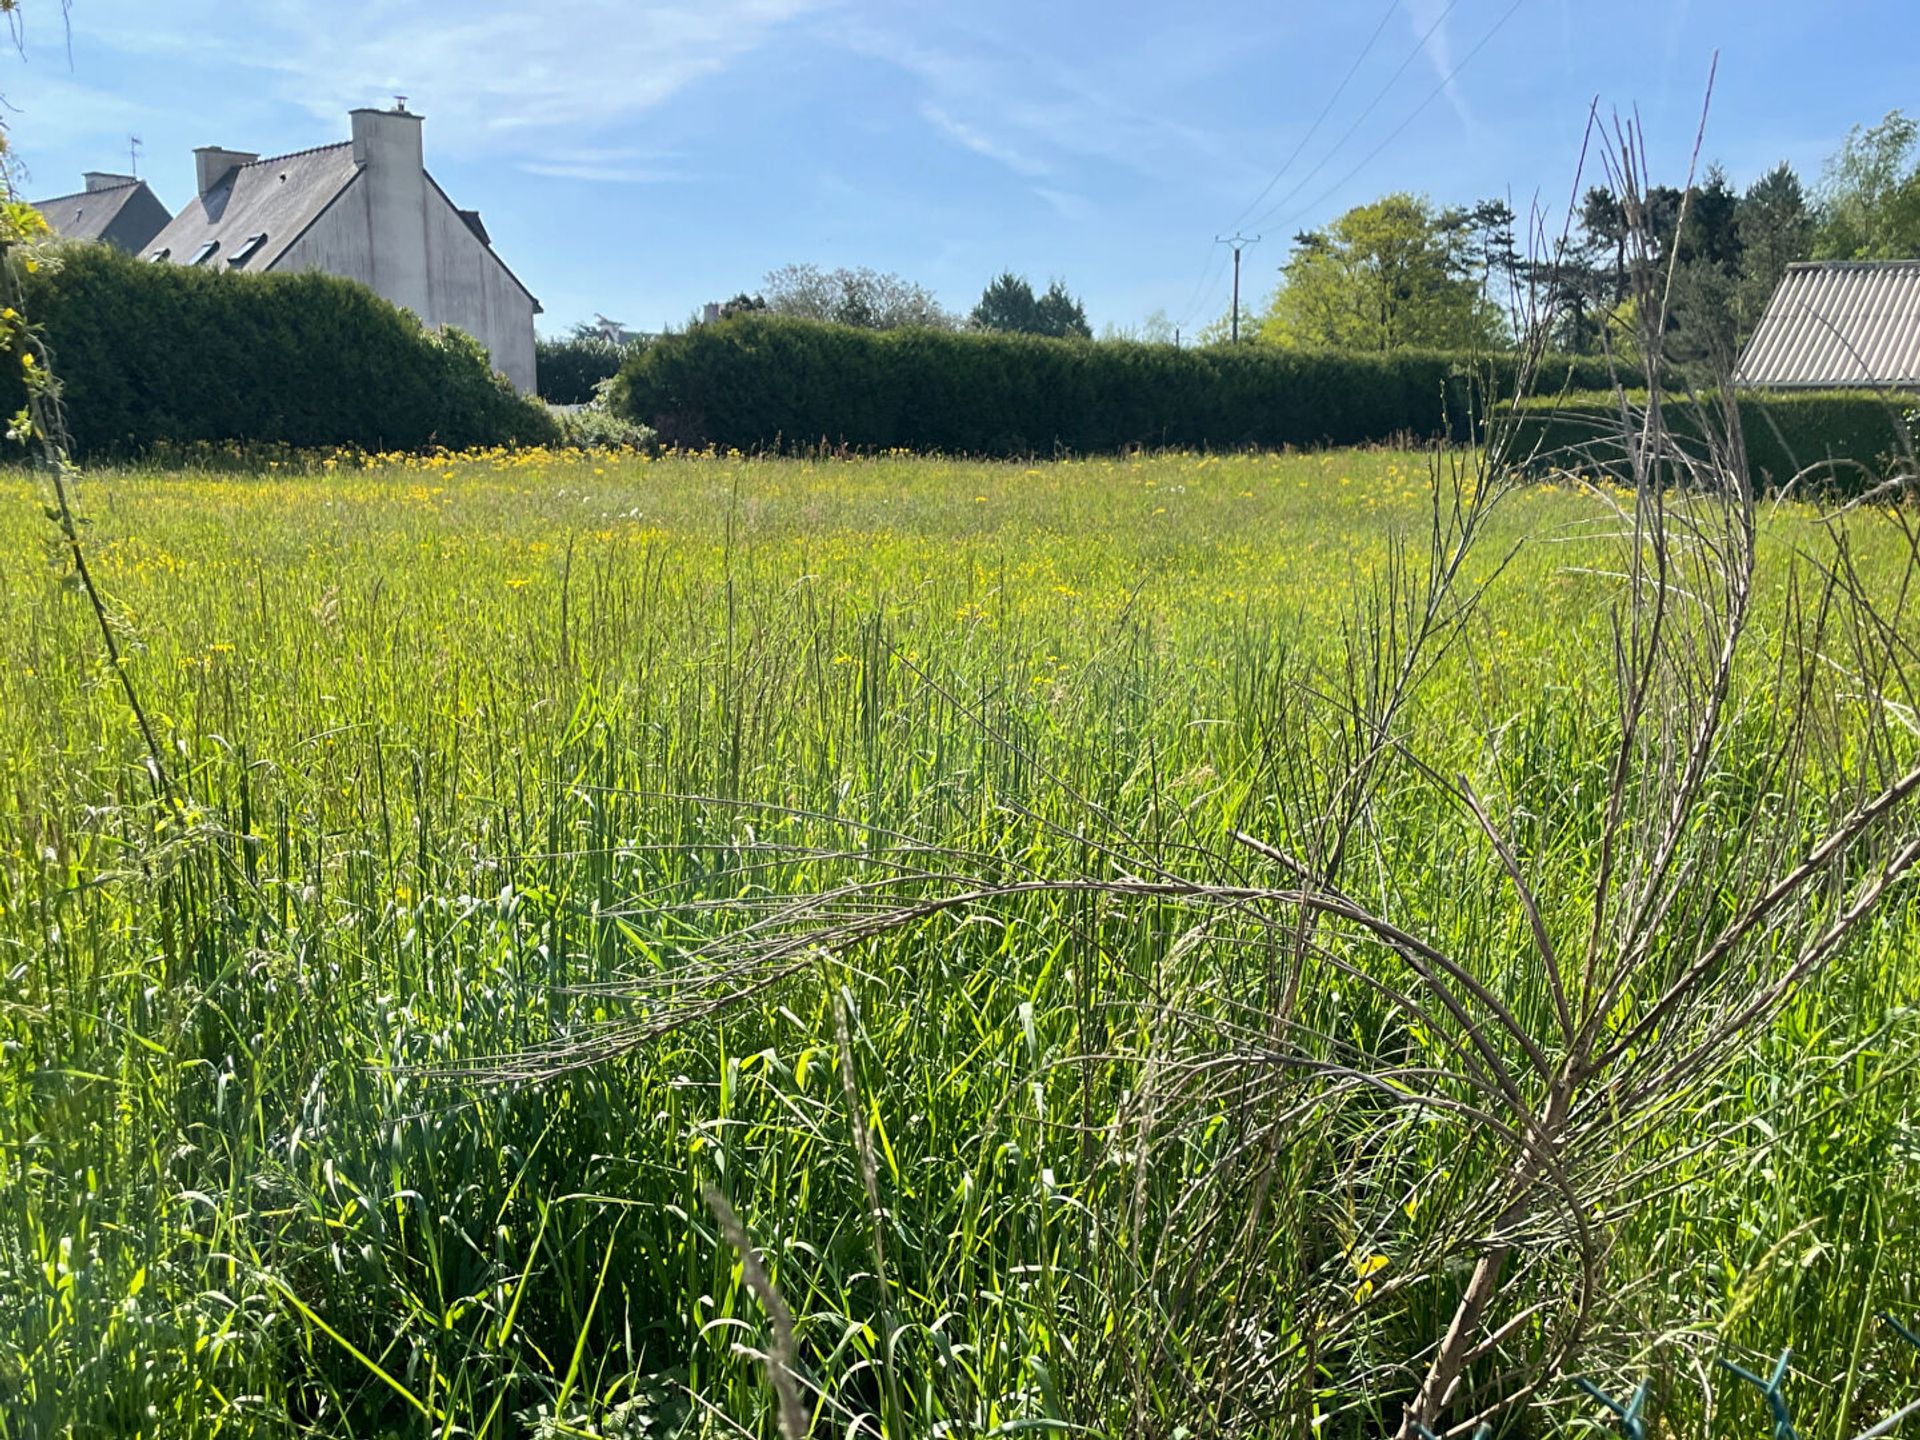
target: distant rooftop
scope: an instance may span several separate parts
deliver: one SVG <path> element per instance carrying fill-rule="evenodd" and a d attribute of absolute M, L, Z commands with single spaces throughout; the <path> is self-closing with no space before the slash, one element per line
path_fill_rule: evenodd
<path fill-rule="evenodd" d="M 168 223 L 170 213 L 143 181 L 136 177 L 92 171 L 83 177 L 86 188 L 80 192 L 33 202 L 56 236 L 65 239 L 108 243 L 136 252 Z"/>
<path fill-rule="evenodd" d="M 1920 261 L 1802 263 L 1790 266 L 1742 356 L 1736 376 L 1738 383 L 1759 388 L 1880 388 L 1920 389 Z"/>

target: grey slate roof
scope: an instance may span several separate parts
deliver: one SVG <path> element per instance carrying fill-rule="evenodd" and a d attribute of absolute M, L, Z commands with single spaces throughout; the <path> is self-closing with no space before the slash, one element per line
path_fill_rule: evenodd
<path fill-rule="evenodd" d="M 125 184 L 32 202 L 60 238 L 108 243 L 130 251 L 141 251 L 169 221 L 168 212 L 144 181 L 132 180 Z"/>
<path fill-rule="evenodd" d="M 1771 299 L 1761 323 L 1743 353 L 1736 375 L 1737 383 L 1762 388 L 1920 388 L 1920 261 L 1890 262 L 1823 262 L 1792 265 Z"/>
<path fill-rule="evenodd" d="M 207 241 L 219 242 L 207 264 L 259 273 L 270 268 L 360 174 L 350 141 L 274 157 L 266 157 L 238 166 L 202 196 L 196 196 L 143 250 L 149 256 L 165 248 L 174 263 L 187 263 Z M 239 266 L 227 267 L 227 258 L 239 251 L 248 237 L 263 233 L 267 240 Z"/>

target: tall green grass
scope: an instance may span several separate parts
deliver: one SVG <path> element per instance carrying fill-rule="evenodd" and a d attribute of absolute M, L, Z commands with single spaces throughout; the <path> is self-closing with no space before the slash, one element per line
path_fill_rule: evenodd
<path fill-rule="evenodd" d="M 853 881 L 908 836 L 1007 875 L 1086 868 L 1114 827 L 1151 856 L 1218 852 L 1278 821 L 1288 789 L 1336 759 L 1339 734 L 1302 721 L 1301 682 L 1336 662 L 1397 537 L 1421 538 L 1428 493 L 1419 456 L 1345 453 L 998 466 L 928 460 L 603 462 L 527 455 L 256 476 L 102 471 L 83 482 L 88 542 L 181 794 L 162 807 L 27 478 L 0 480 L 0 1384 L 0 1436 L 773 1434 L 767 1320 L 701 1193 L 710 1184 L 740 1217 L 795 1317 L 799 1368 L 820 1434 L 1201 1433 L 1211 1421 L 1261 1433 L 1365 1433 L 1398 1418 L 1353 1402 L 1445 1325 L 1443 1311 L 1350 1329 L 1302 1394 L 1220 1416 L 1208 1364 L 1229 1341 L 1253 1374 L 1302 1337 L 1279 1297 L 1310 1249 L 1341 1243 L 1342 1193 L 1492 1159 L 1415 1128 L 1383 1128 L 1369 1174 L 1329 1135 L 1324 1165 L 1284 1176 L 1254 1244 L 1193 1259 L 1198 1282 L 1172 1304 L 1127 1262 L 1230 1166 L 1232 1089 L 1147 1182 L 1111 1162 L 1102 1129 L 1150 1084 L 1149 1000 L 1180 976 L 1184 1005 L 1226 1035 L 1242 1018 L 1179 953 L 1177 916 L 1042 893 L 810 966 L 707 1022 L 671 1027 L 624 1058 L 526 1088 L 489 1078 L 491 1062 L 655 1013 L 625 997 L 780 893 Z M 1920 1126 L 1912 1081 L 1920 928 L 1901 902 L 1674 1126 L 1673 1149 L 1729 1132 L 1675 1165 L 1672 1188 L 1612 1227 L 1607 1263 L 1647 1322 L 1595 1352 L 1609 1379 L 1651 1373 L 1673 1433 L 1749 1433 L 1762 1422 L 1749 1395 L 1708 1404 L 1692 1373 L 1702 1356 L 1794 1345 L 1804 1434 L 1844 1437 L 1920 1385 L 1920 1367 L 1869 1316 L 1920 1307 Z M 1563 877 L 1586 873 L 1615 719 L 1607 698 L 1612 526 L 1592 497 L 1540 489 L 1510 499 L 1480 569 L 1521 547 L 1405 722 L 1423 757 L 1538 817 L 1528 852 Z M 1368 833 L 1422 876 L 1392 903 L 1464 943 L 1526 954 L 1491 901 L 1503 878 L 1472 825 L 1412 783 L 1383 794 Z M 1809 535 L 1810 511 L 1768 515 L 1761 623 L 1778 620 L 1787 551 Z M 1360 993 L 1317 998 L 1321 1016 L 1378 1042 L 1392 1023 Z M 1582 1412 L 1576 1396 L 1550 1393 L 1519 1427 L 1545 1431 Z M 1869 573 L 1901 583 L 1904 550 L 1863 537 Z M 1348 1307 L 1393 1274 L 1358 1251 Z"/>

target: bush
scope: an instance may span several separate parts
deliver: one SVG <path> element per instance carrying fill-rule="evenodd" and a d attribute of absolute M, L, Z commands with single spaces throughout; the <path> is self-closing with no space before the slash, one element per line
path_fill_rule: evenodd
<path fill-rule="evenodd" d="M 604 404 L 594 403 L 575 410 L 555 413 L 562 444 L 584 450 L 629 449 L 651 451 L 655 446 L 656 437 L 651 428 L 611 412 Z"/>
<path fill-rule="evenodd" d="M 536 344 L 537 391 L 541 399 L 556 405 L 588 404 L 594 400 L 597 388 L 616 374 L 628 349 L 598 337 L 578 337 L 560 340 L 539 340 Z"/>
<path fill-rule="evenodd" d="M 64 393 L 75 454 L 84 457 L 137 454 L 160 444 L 226 443 L 395 450 L 552 442 L 559 433 L 545 407 L 520 395 L 492 371 L 480 343 L 458 331 L 428 332 L 417 319 L 355 282 L 316 273 L 244 275 L 144 262 L 101 245 L 64 245 L 27 283 L 27 313 L 43 328 Z M 17 362 L 0 365 L 0 404 L 9 415 L 24 403 Z"/>
<path fill-rule="evenodd" d="M 1743 392 L 1738 399 L 1740 423 L 1755 481 L 1763 488 L 1777 490 L 1812 466 L 1801 486 L 1818 490 L 1857 492 L 1885 473 L 1890 459 L 1903 452 L 1909 440 L 1900 410 L 1883 395 L 1865 391 L 1797 392 Z M 1582 393 L 1530 401 L 1516 436 L 1517 452 L 1536 468 L 1555 466 L 1628 478 L 1619 440 L 1619 399 L 1610 393 Z M 1700 432 L 1697 404 L 1669 397 L 1665 407 L 1666 420 L 1680 444 L 1697 443 Z M 1700 405 L 1713 406 L 1718 398 L 1710 392 L 1700 397 Z M 1645 404 L 1644 392 L 1628 396 L 1636 406 Z"/>
<path fill-rule="evenodd" d="M 1472 433 L 1484 374 L 1503 392 L 1512 384 L 1512 358 L 1481 360 L 1431 353 L 1364 355 L 1282 351 L 1255 346 L 1190 349 L 1122 341 L 1086 343 L 1004 334 L 905 330 L 878 332 L 750 313 L 658 340 L 625 360 L 610 399 L 615 410 L 654 428 L 668 444 L 759 449 L 825 444 L 863 449 L 903 448 L 985 456 L 1108 452 L 1134 448 L 1267 448 L 1383 442 L 1406 436 L 1464 438 Z M 1609 384 L 1603 361 L 1554 360 L 1541 379 L 1549 391 Z"/>

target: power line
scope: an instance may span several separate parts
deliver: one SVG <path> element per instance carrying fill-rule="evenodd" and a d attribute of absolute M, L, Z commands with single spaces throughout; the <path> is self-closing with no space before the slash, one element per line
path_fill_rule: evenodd
<path fill-rule="evenodd" d="M 1338 181 L 1312 203 L 1293 212 L 1288 218 L 1289 222 L 1315 211 L 1340 191 L 1396 139 L 1438 98 L 1444 93 L 1455 77 L 1485 48 L 1527 0 L 1514 0 L 1511 5 L 1482 37 L 1399 124 Z"/>
<path fill-rule="evenodd" d="M 1313 180 L 1353 137 L 1372 114 L 1393 90 L 1404 73 L 1425 50 L 1429 41 L 1458 5 L 1460 0 L 1450 0 L 1362 112 L 1314 167 L 1301 177 L 1289 191 L 1252 222 L 1263 226 Z"/>
<path fill-rule="evenodd" d="M 1217 285 L 1218 274 L 1224 273 L 1225 257 L 1216 246 L 1210 246 L 1206 262 L 1189 295 L 1186 303 L 1180 311 L 1176 324 L 1178 328 L 1185 328 L 1198 312 L 1203 309 Z"/>
<path fill-rule="evenodd" d="M 1364 45 L 1307 131 L 1258 195 L 1245 207 L 1230 227 L 1237 230 L 1249 213 L 1261 204 L 1290 169 L 1318 133 L 1375 47 L 1403 0 L 1391 0 Z M 1224 260 L 1217 248 L 1212 248 L 1180 312 L 1178 326 L 1184 327 L 1208 307 L 1224 271 Z"/>
<path fill-rule="evenodd" d="M 1229 225 L 1236 229 L 1263 202 L 1311 142 L 1371 53 L 1402 0 L 1391 0 L 1362 49 L 1305 134 L 1262 190 Z"/>

